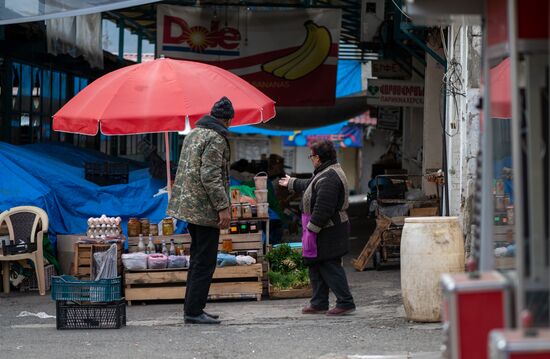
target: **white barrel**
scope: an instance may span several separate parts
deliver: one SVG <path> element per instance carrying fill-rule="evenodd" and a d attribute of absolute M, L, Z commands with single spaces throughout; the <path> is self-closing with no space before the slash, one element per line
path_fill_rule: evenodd
<path fill-rule="evenodd" d="M 405 219 L 401 240 L 400 254 L 402 298 L 407 318 L 411 320 L 422 322 L 438 322 L 441 317 L 441 297 L 440 278 L 442 273 L 464 272 L 464 241 L 462 231 L 457 217 L 411 217 Z"/>

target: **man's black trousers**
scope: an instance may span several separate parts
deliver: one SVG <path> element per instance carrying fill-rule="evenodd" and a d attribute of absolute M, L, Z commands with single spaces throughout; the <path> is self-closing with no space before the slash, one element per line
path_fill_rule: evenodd
<path fill-rule="evenodd" d="M 184 309 L 185 316 L 196 316 L 202 314 L 205 307 L 213 274 L 216 268 L 219 237 L 219 229 L 217 228 L 202 226 L 189 223 L 188 230 L 191 236 L 190 259 L 190 266 L 188 272 Z"/>

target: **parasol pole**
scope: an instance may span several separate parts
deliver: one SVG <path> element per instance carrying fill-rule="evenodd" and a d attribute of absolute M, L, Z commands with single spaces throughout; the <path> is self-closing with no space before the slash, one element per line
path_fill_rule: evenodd
<path fill-rule="evenodd" d="M 168 199 L 170 199 L 171 195 L 171 181 L 170 160 L 169 140 L 169 136 L 168 132 L 165 132 L 165 159 L 166 165 L 167 183 L 167 187 Z"/>

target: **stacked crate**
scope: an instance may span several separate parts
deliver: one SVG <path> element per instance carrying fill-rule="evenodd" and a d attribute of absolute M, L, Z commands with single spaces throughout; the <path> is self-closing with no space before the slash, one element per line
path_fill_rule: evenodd
<path fill-rule="evenodd" d="M 110 243 L 77 243 L 75 245 L 75 256 L 73 274 L 82 279 L 86 279 L 91 278 L 93 271 L 93 255 L 94 253 L 107 251 L 111 245 Z M 116 243 L 117 245 L 117 262 L 118 274 L 121 275 L 123 270 L 121 256 L 122 255 L 124 242 L 120 241 Z"/>
<path fill-rule="evenodd" d="M 53 277 L 51 292 L 52 299 L 56 301 L 56 321 L 57 329 L 118 329 L 126 325 L 126 302 L 121 296 L 121 277 L 109 279 L 103 279 L 95 281 L 87 280 L 79 280 L 74 277 L 65 275 Z"/>

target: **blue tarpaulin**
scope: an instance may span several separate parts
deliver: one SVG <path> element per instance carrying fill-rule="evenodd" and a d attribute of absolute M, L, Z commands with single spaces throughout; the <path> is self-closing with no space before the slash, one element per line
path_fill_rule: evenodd
<path fill-rule="evenodd" d="M 0 212 L 15 206 L 30 205 L 41 207 L 47 212 L 50 223 L 49 231 L 55 245 L 55 235 L 85 233 L 87 229 L 87 219 L 105 214 L 114 217 L 119 216 L 123 219 L 122 228 L 124 232 L 127 227 L 127 222 L 130 217 L 148 217 L 152 223 L 158 223 L 164 218 L 167 205 L 167 194 L 156 195 L 166 182 L 150 177 L 147 168 L 139 168 L 134 164 L 130 164 L 129 183 L 107 186 L 99 186 L 84 179 L 84 162 L 117 161 L 121 160 L 95 152 L 60 143 L 37 144 L 24 146 L 15 146 L 0 141 Z"/>

